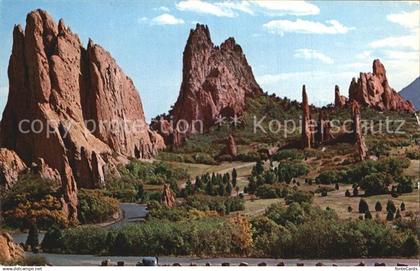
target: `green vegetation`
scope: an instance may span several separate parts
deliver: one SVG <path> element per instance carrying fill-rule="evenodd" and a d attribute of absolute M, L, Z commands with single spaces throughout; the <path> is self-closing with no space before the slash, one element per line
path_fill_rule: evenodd
<path fill-rule="evenodd" d="M 108 197 L 103 195 L 105 194 L 101 191 L 95 190 L 80 189 L 78 195 L 79 204 L 78 209 L 78 215 L 79 221 L 83 224 L 100 223 L 108 221 L 115 214 L 119 211 L 119 202 L 113 198 Z"/>

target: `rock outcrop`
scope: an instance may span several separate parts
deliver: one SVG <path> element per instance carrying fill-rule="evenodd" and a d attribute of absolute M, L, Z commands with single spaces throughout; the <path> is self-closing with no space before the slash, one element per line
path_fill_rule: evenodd
<path fill-rule="evenodd" d="M 314 139 L 311 116 L 309 102 L 308 104 L 308 99 L 306 91 L 305 85 L 303 85 L 302 90 L 302 108 L 303 112 L 302 121 L 302 147 L 305 148 L 311 148 L 313 147 Z"/>
<path fill-rule="evenodd" d="M 336 85 L 335 88 L 335 107 L 344 107 L 346 104 L 348 100 L 345 96 L 341 95 L 340 94 L 339 86 Z"/>
<path fill-rule="evenodd" d="M 169 185 L 170 184 L 164 184 L 161 199 L 161 203 L 170 208 L 173 208 L 175 205 L 175 198 L 174 194 L 171 189 Z"/>
<path fill-rule="evenodd" d="M 0 233 L 0 264 L 2 263 L 6 264 L 10 263 L 14 263 L 23 259 L 24 257 L 24 252 L 23 248 L 19 245 L 13 242 L 13 238 L 7 233 Z"/>
<path fill-rule="evenodd" d="M 219 116 L 227 118 L 242 114 L 244 110 L 246 97 L 251 97 L 261 94 L 262 90 L 254 78 L 252 71 L 240 46 L 235 42 L 234 38 L 229 38 L 219 46 L 215 46 L 212 41 L 208 27 L 203 25 L 197 24 L 195 30 L 191 30 L 183 55 L 183 77 L 181 86 L 179 96 L 173 108 L 170 112 L 170 117 L 173 119 L 174 127 L 179 127 L 180 137 L 184 138 L 195 132 L 205 131 L 210 127 L 214 125 L 215 121 Z"/>
<path fill-rule="evenodd" d="M 409 101 L 407 101 L 398 94 L 394 89 L 390 87 L 386 75 L 386 71 L 384 65 L 377 58 L 373 63 L 373 73 L 360 73 L 360 77 L 356 80 L 354 77 L 352 80 L 349 89 L 349 101 L 356 101 L 363 106 L 368 106 L 382 111 L 389 110 L 394 110 L 411 112 L 415 111 L 413 104 Z"/>
<path fill-rule="evenodd" d="M 237 154 L 237 148 L 235 140 L 233 136 L 234 135 L 229 135 L 229 136 L 226 143 L 225 151 L 224 153 L 233 157 L 235 157 Z"/>
<path fill-rule="evenodd" d="M 334 138 L 331 132 L 331 123 L 328 116 L 326 114 L 322 108 L 319 113 L 316 132 L 315 137 L 315 142 L 317 146 L 319 146 Z"/>
<path fill-rule="evenodd" d="M 353 128 L 354 142 L 356 146 L 357 151 L 359 160 L 363 161 L 366 157 L 367 153 L 367 148 L 365 142 L 361 124 L 361 120 L 360 107 L 357 101 L 352 101 L 351 108 L 352 112 Z"/>
<path fill-rule="evenodd" d="M 48 177 L 58 175 L 61 182 L 66 206 L 63 206 L 70 218 L 76 219 L 77 195 L 77 187 L 97 187 L 103 184 L 104 176 L 115 164 L 126 161 L 128 157 L 139 158 L 151 158 L 161 146 L 155 145 L 158 135 L 151 131 L 145 121 L 140 98 L 131 79 L 126 76 L 109 53 L 90 40 L 86 50 L 82 45 L 78 37 L 60 20 L 58 24 L 43 10 L 36 10 L 27 15 L 25 32 L 20 26 L 15 26 L 13 33 L 13 46 L 8 68 L 9 84 L 9 94 L 1 125 L 0 137 L 1 147 L 14 151 L 28 165 L 35 163 L 37 170 Z"/>
<path fill-rule="evenodd" d="M 27 168 L 25 164 L 15 152 L 4 148 L 0 148 L 0 187 L 8 189 L 15 183 L 17 182 L 20 173 L 24 172 Z"/>

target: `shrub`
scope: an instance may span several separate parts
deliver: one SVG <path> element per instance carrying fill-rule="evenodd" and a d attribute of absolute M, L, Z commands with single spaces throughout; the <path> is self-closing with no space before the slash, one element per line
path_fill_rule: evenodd
<path fill-rule="evenodd" d="M 345 195 L 346 197 L 350 197 L 351 195 L 352 194 L 348 191 L 350 190 L 346 190 Z"/>
<path fill-rule="evenodd" d="M 401 217 L 400 211 L 398 208 L 395 215 L 395 219 L 400 219 Z"/>
<path fill-rule="evenodd" d="M 372 219 L 372 216 L 369 210 L 368 209 L 365 213 L 365 219 Z"/>
<path fill-rule="evenodd" d="M 33 251 L 39 246 L 39 241 L 38 236 L 39 238 L 39 232 L 37 227 L 36 224 L 32 224 L 30 227 L 26 242 L 26 246 L 30 246 Z"/>
<path fill-rule="evenodd" d="M 361 199 L 360 198 L 359 205 L 359 213 L 362 213 L 363 214 L 367 212 L 368 210 L 369 212 L 369 207 L 366 201 L 367 200 Z"/>
<path fill-rule="evenodd" d="M 222 214 L 227 214 L 231 212 L 240 211 L 245 209 L 244 200 L 239 197 L 222 197 L 218 196 L 214 197 L 202 195 L 196 195 L 187 198 L 183 206 L 189 210 L 192 209 L 196 209 L 202 211 L 215 211 Z"/>
<path fill-rule="evenodd" d="M 286 199 L 286 204 L 289 205 L 292 203 L 296 202 L 297 203 L 312 203 L 313 197 L 313 196 L 311 193 L 303 191 L 296 191 L 291 193 L 290 193 L 286 196 L 285 201 Z"/>
<path fill-rule="evenodd" d="M 307 174 L 309 171 L 307 167 L 302 163 L 291 162 L 287 161 L 281 161 L 278 166 L 277 169 L 278 182 L 283 182 L 290 183 L 292 179 L 293 178 L 301 176 Z"/>
<path fill-rule="evenodd" d="M 271 158 L 275 161 L 288 160 L 303 160 L 304 158 L 304 156 L 302 152 L 298 150 L 294 149 L 287 149 L 285 150 L 281 150 Z"/>
<path fill-rule="evenodd" d="M 371 196 L 369 195 L 374 195 L 385 194 L 389 192 L 388 187 L 392 182 L 393 181 L 391 176 L 384 173 L 374 173 L 368 175 L 364 177 L 363 178 L 359 184 L 362 189 L 364 189 L 366 195 Z"/>
<path fill-rule="evenodd" d="M 93 190 L 81 189 L 78 194 L 79 204 L 78 209 L 78 213 L 79 221 L 84 224 L 93 223 L 100 223 L 108 221 L 113 218 L 111 217 L 119 211 L 119 202 L 111 197 L 104 196 L 103 192 L 98 190 Z"/>
<path fill-rule="evenodd" d="M 60 252 L 63 247 L 64 246 L 62 233 L 60 229 L 56 226 L 52 226 L 45 234 L 45 235 L 41 244 L 41 247 L 44 252 L 52 253 L 56 253 Z"/>
<path fill-rule="evenodd" d="M 402 246 L 402 255 L 407 257 L 416 256 L 418 255 L 420 251 L 419 247 L 419 243 L 417 238 L 414 235 L 410 234 L 409 234 L 405 240 Z"/>
<path fill-rule="evenodd" d="M 349 213 L 351 213 L 353 209 L 352 209 L 351 205 L 350 207 L 349 205 L 347 209 Z"/>
<path fill-rule="evenodd" d="M 333 170 L 331 171 L 327 171 L 323 172 L 317 177 L 316 177 L 315 181 L 320 184 L 336 184 L 343 181 L 344 173 L 341 171 Z"/>

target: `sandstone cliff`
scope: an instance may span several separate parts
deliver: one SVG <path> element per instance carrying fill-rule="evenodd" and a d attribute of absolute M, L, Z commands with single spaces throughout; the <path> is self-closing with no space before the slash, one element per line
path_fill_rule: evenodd
<path fill-rule="evenodd" d="M 141 158 L 151 158 L 163 144 L 156 134 L 149 129 L 145 121 L 141 102 L 132 80 L 123 73 L 109 53 L 90 40 L 86 50 L 82 45 L 78 37 L 60 20 L 58 24 L 43 10 L 36 10 L 27 15 L 25 31 L 19 26 L 15 26 L 13 33 L 13 46 L 8 68 L 9 84 L 9 95 L 1 123 L 0 138 L 1 147 L 13 150 L 29 167 L 34 163 L 40 173 L 47 173 L 48 177 L 58 177 L 61 181 L 65 204 L 63 208 L 67 210 L 70 218 L 76 219 L 77 187 L 96 187 L 102 185 L 106 174 L 113 171 L 117 163 L 124 162 L 128 157 Z M 30 124 L 34 125 L 40 132 L 34 132 Z"/>
<path fill-rule="evenodd" d="M 233 38 L 229 38 L 219 46 L 215 46 L 212 41 L 208 27 L 203 25 L 197 24 L 196 28 L 190 31 L 189 37 L 183 55 L 183 78 L 178 98 L 170 114 L 173 119 L 175 127 L 181 120 L 180 127 L 185 129 L 179 129 L 181 133 L 180 137 L 185 137 L 194 132 L 193 125 L 198 132 L 201 126 L 192 124 L 202 122 L 204 131 L 213 125 L 217 117 L 220 116 L 229 118 L 235 115 L 241 115 L 244 110 L 246 97 L 254 96 L 263 93 L 260 87 L 256 82 L 251 69 L 241 48 Z M 178 143 L 177 135 L 172 137 L 172 143 Z M 185 127 L 187 123 L 189 127 Z"/>
<path fill-rule="evenodd" d="M 352 80 L 349 89 L 349 101 L 357 101 L 360 105 L 369 106 L 382 111 L 387 110 L 394 110 L 411 112 L 415 111 L 413 104 L 409 101 L 407 101 L 403 98 L 389 85 L 384 65 L 380 62 L 379 58 L 373 61 L 373 73 L 360 73 L 360 77 L 356 80 L 354 77 Z"/>
<path fill-rule="evenodd" d="M 13 242 L 13 238 L 7 233 L 0 233 L 0 264 L 3 263 L 7 264 L 10 263 L 14 263 L 23 259 L 24 257 L 24 252 L 23 248 L 19 245 Z"/>

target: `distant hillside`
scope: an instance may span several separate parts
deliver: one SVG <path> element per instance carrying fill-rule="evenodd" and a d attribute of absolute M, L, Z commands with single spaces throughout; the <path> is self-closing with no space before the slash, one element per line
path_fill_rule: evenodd
<path fill-rule="evenodd" d="M 404 88 L 400 91 L 400 95 L 404 97 L 406 99 L 412 101 L 416 109 L 416 110 L 420 110 L 420 77 L 419 77 L 416 79 L 410 84 L 406 87 Z"/>

